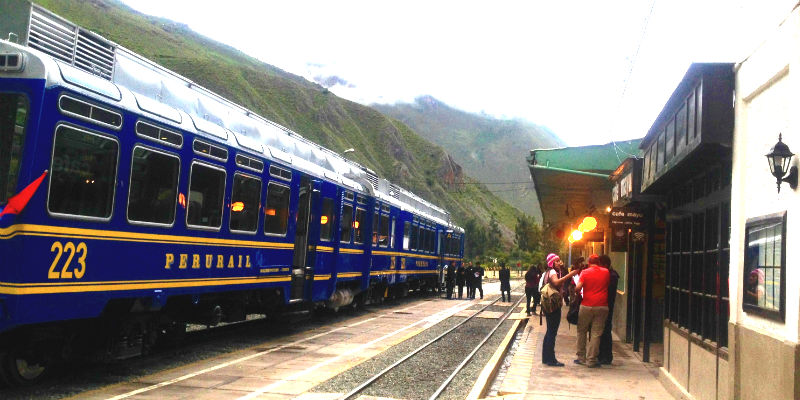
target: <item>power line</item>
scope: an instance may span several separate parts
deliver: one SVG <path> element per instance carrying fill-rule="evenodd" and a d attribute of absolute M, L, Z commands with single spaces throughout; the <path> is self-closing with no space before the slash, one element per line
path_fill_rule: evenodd
<path fill-rule="evenodd" d="M 617 104 L 617 109 L 609 131 L 611 131 L 615 128 L 617 120 L 619 117 L 622 103 L 628 88 L 630 78 L 635 67 L 636 62 L 649 25 L 649 21 L 653 13 L 656 1 L 657 0 L 652 0 L 649 12 L 645 18 L 637 46 L 630 63 L 629 69 L 623 82 L 623 88 Z M 616 141 L 612 140 L 612 143 L 619 162 L 622 163 L 618 152 L 621 152 L 631 157 L 639 159 L 639 155 L 634 155 L 627 152 L 622 149 L 617 145 Z"/>

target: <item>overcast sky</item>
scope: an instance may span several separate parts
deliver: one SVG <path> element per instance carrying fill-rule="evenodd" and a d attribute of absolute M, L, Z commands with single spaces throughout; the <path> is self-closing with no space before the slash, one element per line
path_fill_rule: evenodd
<path fill-rule="evenodd" d="M 644 136 L 691 62 L 740 62 L 776 29 L 798 0 L 623 0 L 589 1 L 530 0 L 524 1 L 441 1 L 433 0 L 373 1 L 145 0 L 122 0 L 136 10 L 187 24 L 191 29 L 239 49 L 258 59 L 309 79 L 336 77 L 339 83 L 330 88 L 337 95 L 363 104 L 409 102 L 419 95 L 430 95 L 460 110 L 485 113 L 501 118 L 520 118 L 548 127 L 570 145 L 596 144 Z"/>

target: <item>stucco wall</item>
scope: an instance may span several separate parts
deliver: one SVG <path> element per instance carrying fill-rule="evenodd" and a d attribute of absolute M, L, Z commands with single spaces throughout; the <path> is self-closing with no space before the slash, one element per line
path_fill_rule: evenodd
<path fill-rule="evenodd" d="M 800 81 L 797 77 L 800 70 L 800 10 L 795 9 L 772 36 L 768 38 L 754 53 L 739 65 L 736 77 L 736 104 L 732 176 L 730 290 L 731 326 L 736 330 L 729 345 L 733 353 L 729 369 L 731 382 L 728 398 L 795 398 L 797 382 L 797 346 L 800 335 L 800 249 L 795 245 L 800 237 L 800 191 L 791 189 L 785 183 L 778 194 L 775 181 L 769 171 L 765 155 L 777 141 L 779 132 L 783 134 L 784 142 L 795 152 L 800 153 Z M 786 289 L 785 321 L 764 318 L 744 311 L 742 305 L 745 226 L 747 219 L 757 217 L 787 211 L 786 248 L 786 271 L 783 283 Z M 791 165 L 798 166 L 797 155 Z"/>

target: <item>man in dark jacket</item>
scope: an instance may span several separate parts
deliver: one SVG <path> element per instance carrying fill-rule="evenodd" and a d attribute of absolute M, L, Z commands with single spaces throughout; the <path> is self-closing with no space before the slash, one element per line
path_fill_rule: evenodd
<path fill-rule="evenodd" d="M 505 263 L 501 263 L 499 273 L 500 286 L 502 301 L 505 302 L 507 293 L 509 303 L 511 301 L 510 290 L 510 270 L 506 268 Z"/>
<path fill-rule="evenodd" d="M 606 255 L 601 255 L 599 262 L 600 266 L 607 268 L 610 275 L 608 291 L 608 314 L 603 332 L 601 336 L 598 358 L 599 364 L 611 364 L 613 359 L 612 344 L 612 336 L 611 332 L 614 306 L 616 298 L 616 293 L 619 275 L 611 266 L 611 262 L 610 257 Z"/>
<path fill-rule="evenodd" d="M 456 273 L 456 284 L 458 287 L 458 297 L 460 300 L 463 296 L 463 290 L 465 283 L 465 269 L 463 265 L 463 264 L 457 268 Z"/>
<path fill-rule="evenodd" d="M 480 298 L 483 299 L 482 278 L 485 272 L 483 267 L 479 264 L 481 263 L 477 261 L 476 266 L 473 270 L 473 274 L 474 278 L 473 279 L 472 297 L 474 300 L 476 290 L 480 291 Z"/>
<path fill-rule="evenodd" d="M 455 275 L 454 266 L 445 265 L 444 268 L 446 272 L 445 273 L 446 299 L 452 299 L 453 292 L 455 280 Z"/>
<path fill-rule="evenodd" d="M 473 299 L 473 269 L 472 262 L 469 262 L 465 270 L 465 280 L 467 295 L 467 299 Z"/>

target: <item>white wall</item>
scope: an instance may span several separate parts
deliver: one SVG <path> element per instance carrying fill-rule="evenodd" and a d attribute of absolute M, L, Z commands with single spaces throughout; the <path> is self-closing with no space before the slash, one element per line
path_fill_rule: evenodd
<path fill-rule="evenodd" d="M 736 77 L 736 104 L 732 183 L 730 289 L 731 321 L 784 341 L 797 343 L 800 336 L 798 321 L 800 314 L 800 249 L 797 245 L 800 241 L 800 191 L 791 189 L 784 182 L 778 194 L 775 179 L 770 173 L 765 155 L 778 140 L 778 134 L 782 132 L 784 141 L 794 152 L 800 154 L 800 67 L 800 9 L 795 9 L 772 36 L 768 38 L 754 53 L 739 65 Z M 742 298 L 745 224 L 747 219 L 766 215 L 787 210 L 786 263 L 786 275 L 783 283 L 786 288 L 786 324 L 744 312 L 741 306 Z M 798 167 L 797 155 L 791 163 Z"/>

